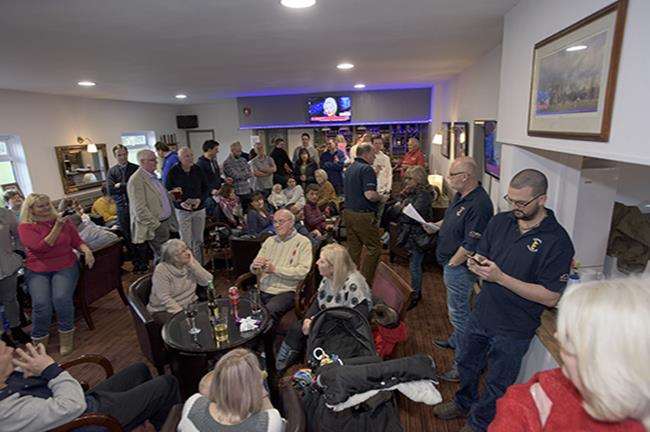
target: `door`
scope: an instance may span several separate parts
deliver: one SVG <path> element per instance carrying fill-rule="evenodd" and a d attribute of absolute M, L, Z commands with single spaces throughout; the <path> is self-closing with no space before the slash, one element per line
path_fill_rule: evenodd
<path fill-rule="evenodd" d="M 187 141 L 188 145 L 193 152 L 196 157 L 202 154 L 202 146 L 205 141 L 215 139 L 215 134 L 213 129 L 205 130 L 190 130 L 186 131 L 187 137 Z"/>

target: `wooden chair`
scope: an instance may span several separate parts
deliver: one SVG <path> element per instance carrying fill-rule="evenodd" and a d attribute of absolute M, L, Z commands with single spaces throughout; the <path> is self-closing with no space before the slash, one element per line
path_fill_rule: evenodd
<path fill-rule="evenodd" d="M 122 285 L 122 271 L 121 267 L 122 263 L 122 253 L 123 243 L 121 239 L 93 252 L 95 259 L 95 263 L 92 269 L 88 269 L 85 265 L 80 264 L 80 274 L 74 296 L 75 303 L 81 312 L 90 330 L 94 330 L 94 324 L 91 315 L 89 306 L 95 301 L 101 298 L 115 289 L 126 306 L 127 300 Z"/>
<path fill-rule="evenodd" d="M 236 278 L 250 271 L 250 266 L 261 248 L 262 243 L 269 236 L 262 236 L 264 237 L 252 238 L 253 239 L 232 237 L 230 243 L 232 255 L 233 275 Z"/>
<path fill-rule="evenodd" d="M 169 363 L 169 356 L 161 336 L 162 325 L 155 321 L 149 312 L 146 307 L 150 297 L 152 282 L 151 283 L 152 274 L 141 277 L 130 286 L 127 296 L 128 305 L 133 319 L 136 332 L 140 346 L 142 352 L 155 367 L 160 375 L 165 373 L 165 365 Z"/>
<path fill-rule="evenodd" d="M 66 432 L 73 431 L 80 428 L 97 427 L 103 428 L 108 432 L 124 432 L 124 430 L 118 421 L 112 416 L 106 414 L 94 413 L 87 413 L 65 424 L 51 430 L 49 432 Z M 61 367 L 66 370 L 74 366 L 90 363 L 101 366 L 104 370 L 107 379 L 115 373 L 109 360 L 100 355 L 87 354 L 75 359 L 61 364 Z M 168 415 L 167 419 L 162 429 L 163 432 L 170 432 L 175 431 L 181 416 L 182 405 L 179 404 L 174 406 Z M 83 390 L 87 391 L 89 388 L 88 384 L 80 381 Z"/>
<path fill-rule="evenodd" d="M 380 262 L 377 268 L 371 289 L 373 297 L 376 297 L 382 300 L 390 307 L 398 313 L 400 320 L 404 320 L 405 316 L 413 294 L 413 290 L 408 283 L 384 262 Z"/>

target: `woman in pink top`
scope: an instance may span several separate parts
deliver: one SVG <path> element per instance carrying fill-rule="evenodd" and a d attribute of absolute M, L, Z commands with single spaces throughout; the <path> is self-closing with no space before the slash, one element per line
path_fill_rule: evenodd
<path fill-rule="evenodd" d="M 91 269 L 95 261 L 92 252 L 82 241 L 73 225 L 57 214 L 48 196 L 43 194 L 29 194 L 22 207 L 18 232 L 27 254 L 25 262 L 27 283 L 32 301 L 32 339 L 35 345 L 42 343 L 47 346 L 49 335 L 49 327 L 52 317 L 52 306 L 57 313 L 60 339 L 60 352 L 63 356 L 73 350 L 74 316 L 73 296 L 79 273 L 75 249 L 83 253 L 87 266 Z"/>
<path fill-rule="evenodd" d="M 537 373 L 527 384 L 512 385 L 497 403 L 497 412 L 488 432 L 533 432 L 538 431 L 641 432 L 650 430 L 650 339 L 648 331 L 650 327 L 650 280 L 629 278 L 617 280 L 599 281 L 571 286 L 560 299 L 556 338 L 560 344 L 562 368 Z"/>

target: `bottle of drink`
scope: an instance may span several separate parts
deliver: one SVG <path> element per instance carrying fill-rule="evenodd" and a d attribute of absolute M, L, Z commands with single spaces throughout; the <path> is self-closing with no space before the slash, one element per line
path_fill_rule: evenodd
<path fill-rule="evenodd" d="M 219 318 L 219 309 L 217 301 L 216 291 L 212 281 L 209 281 L 207 289 L 207 303 L 209 312 L 210 322 L 214 325 Z"/>
<path fill-rule="evenodd" d="M 238 308 L 239 298 L 240 298 L 238 288 L 235 286 L 233 286 L 229 288 L 229 297 L 233 314 L 235 321 L 239 322 L 238 312 Z"/>

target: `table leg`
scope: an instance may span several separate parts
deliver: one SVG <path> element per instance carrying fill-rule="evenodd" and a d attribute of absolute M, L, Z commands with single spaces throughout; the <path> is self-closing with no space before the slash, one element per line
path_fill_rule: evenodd
<path fill-rule="evenodd" d="M 277 407 L 281 406 L 281 402 L 279 394 L 279 382 L 275 365 L 275 352 L 274 348 L 275 332 L 273 328 L 270 328 L 263 333 L 264 348 L 266 360 L 266 369 L 268 377 L 267 378 L 270 394 L 271 401 L 273 406 Z"/>

